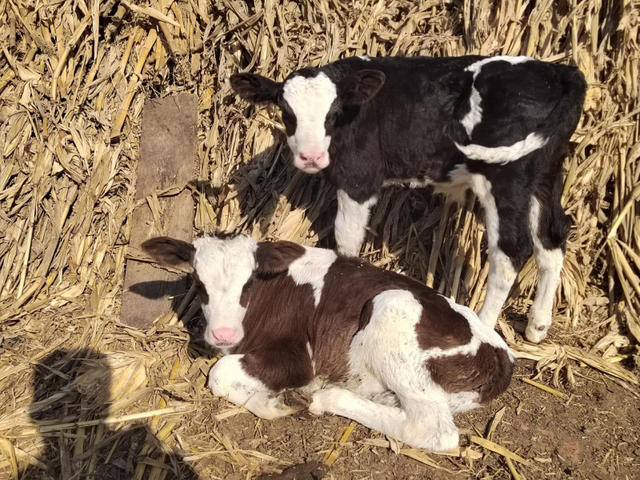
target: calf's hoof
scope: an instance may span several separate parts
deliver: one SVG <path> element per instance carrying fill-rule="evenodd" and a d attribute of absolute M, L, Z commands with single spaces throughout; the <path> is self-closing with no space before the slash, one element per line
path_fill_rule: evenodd
<path fill-rule="evenodd" d="M 525 337 L 529 342 L 534 343 L 539 343 L 547 337 L 549 327 L 544 325 L 536 326 L 530 323 L 526 328 L 525 333 Z"/>
<path fill-rule="evenodd" d="M 456 429 L 452 431 L 444 432 L 441 436 L 434 441 L 431 450 L 436 452 L 449 450 L 455 448 L 459 445 L 459 433 Z"/>
<path fill-rule="evenodd" d="M 332 413 L 343 394 L 343 390 L 339 388 L 328 388 L 330 389 L 325 389 L 314 392 L 312 396 L 312 401 L 308 408 L 309 412 L 315 415 L 322 415 L 325 413 Z"/>

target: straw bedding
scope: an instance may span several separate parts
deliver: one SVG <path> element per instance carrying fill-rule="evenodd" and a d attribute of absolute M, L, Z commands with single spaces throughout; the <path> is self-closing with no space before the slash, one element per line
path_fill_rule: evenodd
<path fill-rule="evenodd" d="M 283 128 L 275 111 L 250 107 L 235 97 L 227 81 L 235 71 L 248 70 L 277 79 L 304 65 L 320 65 L 345 56 L 501 54 L 522 55 L 579 66 L 590 83 L 585 108 L 567 160 L 563 204 L 573 223 L 550 341 L 538 347 L 523 343 L 520 334 L 536 280 L 533 260 L 522 271 L 499 327 L 519 356 L 536 360 L 538 381 L 547 369 L 555 389 L 573 384 L 575 368 L 588 365 L 635 390 L 640 334 L 640 217 L 640 104 L 638 31 L 640 2 L 636 0 L 493 1 L 398 0 L 222 1 L 188 0 L 0 0 L 0 433 L 0 471 L 15 477 L 28 466 L 35 479 L 52 457 L 69 476 L 101 471 L 107 451 L 115 459 L 126 437 L 137 460 L 121 457 L 130 478 L 162 478 L 187 464 L 196 471 L 222 475 L 212 458 L 222 458 L 247 477 L 283 463 L 258 449 L 238 451 L 226 437 L 202 426 L 235 414 L 239 410 L 213 400 L 204 388 L 205 375 L 214 359 L 197 338 L 198 308 L 192 289 L 179 301 L 178 313 L 167 312 L 149 332 L 137 332 L 118 323 L 126 257 L 140 254 L 127 248 L 134 208 L 157 208 L 157 200 L 189 188 L 196 208 L 194 234 L 221 231 L 247 232 L 256 238 L 285 239 L 309 245 L 326 245 L 331 237 L 335 193 L 320 179 L 294 171 L 284 143 Z M 488 270 L 483 219 L 473 195 L 458 206 L 428 192 L 399 189 L 387 190 L 374 212 L 363 255 L 378 266 L 409 274 L 473 309 L 482 303 Z M 194 181 L 159 192 L 139 204 L 134 203 L 141 114 L 145 99 L 191 91 L 199 99 L 199 140 Z M 213 405 L 217 418 L 204 418 L 193 409 Z M 170 449 L 184 453 L 180 465 L 169 453 Z M 137 444 L 135 430 L 148 429 Z"/>

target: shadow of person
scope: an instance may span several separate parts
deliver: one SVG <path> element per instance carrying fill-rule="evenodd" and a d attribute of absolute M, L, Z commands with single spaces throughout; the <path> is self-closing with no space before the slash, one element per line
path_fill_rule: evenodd
<path fill-rule="evenodd" d="M 173 479 L 195 480 L 199 478 L 189 465 L 185 464 L 179 454 L 172 451 L 152 433 L 148 426 L 137 423 L 111 423 L 97 421 L 109 417 L 112 392 L 122 388 L 122 384 L 114 387 L 109 356 L 90 349 L 74 350 L 55 350 L 35 365 L 33 379 L 34 401 L 29 407 L 29 415 L 40 431 L 41 453 L 38 460 L 46 469 L 30 466 L 18 476 L 22 480 L 59 480 L 90 479 L 94 480 Z"/>

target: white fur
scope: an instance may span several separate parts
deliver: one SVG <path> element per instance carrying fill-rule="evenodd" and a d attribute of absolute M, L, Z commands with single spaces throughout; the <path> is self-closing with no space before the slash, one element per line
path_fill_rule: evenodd
<path fill-rule="evenodd" d="M 474 160 L 480 160 L 489 163 L 505 164 L 519 159 L 546 145 L 548 140 L 537 133 L 530 133 L 526 138 L 509 146 L 491 147 L 487 147 L 475 144 L 470 144 L 465 146 L 454 142 L 457 148 L 468 158 Z"/>
<path fill-rule="evenodd" d="M 306 344 L 308 355 L 309 353 L 309 358 L 311 359 L 311 363 L 314 376 L 315 375 L 316 371 L 316 363 L 313 357 L 313 350 L 309 341 Z"/>
<path fill-rule="evenodd" d="M 325 249 L 305 247 L 306 253 L 291 263 L 288 270 L 289 274 L 297 285 L 310 284 L 313 289 L 315 307 L 319 305 L 324 285 L 324 279 L 329 269 L 338 257 L 333 251 Z"/>
<path fill-rule="evenodd" d="M 525 334 L 528 340 L 538 343 L 545 338 L 552 321 L 554 298 L 560 282 L 560 276 L 565 255 L 560 247 L 552 250 L 545 249 L 538 234 L 540 219 L 540 202 L 533 196 L 530 213 L 530 227 L 533 239 L 535 260 L 538 266 L 538 286 L 534 301 L 529 313 L 529 320 Z"/>
<path fill-rule="evenodd" d="M 467 71 L 473 72 L 475 77 L 479 72 L 482 67 L 487 64 L 497 61 L 504 61 L 508 62 L 512 64 L 517 64 L 522 63 L 533 60 L 531 57 L 523 56 L 496 56 L 492 57 L 489 57 L 474 63 L 468 67 L 467 66 Z"/>
<path fill-rule="evenodd" d="M 466 156 L 470 159 L 483 161 L 489 163 L 495 163 L 504 164 L 521 158 L 544 146 L 548 140 L 536 133 L 531 133 L 524 140 L 517 142 L 510 146 L 490 147 L 474 144 L 464 146 L 456 143 L 456 147 Z M 497 56 L 481 60 L 467 67 L 467 71 L 473 72 L 473 81 L 469 100 L 470 104 L 470 109 L 461 122 L 470 138 L 476 125 L 481 124 L 483 110 L 481 106 L 482 99 L 479 92 L 475 87 L 475 81 L 484 65 L 497 61 L 505 61 L 513 64 L 517 64 L 533 60 L 529 57 L 523 56 L 514 57 L 510 56 Z"/>
<path fill-rule="evenodd" d="M 484 302 L 478 315 L 484 324 L 493 328 L 497 322 L 498 317 L 517 275 L 510 259 L 498 246 L 499 236 L 499 218 L 495 199 L 491 193 L 491 183 L 483 176 L 475 173 L 472 177 L 472 189 L 484 207 L 489 250 L 489 258 L 490 268 L 488 278 L 488 284 Z"/>
<path fill-rule="evenodd" d="M 459 441 L 459 434 L 454 422 L 452 413 L 446 404 L 440 399 L 425 400 L 417 402 L 407 402 L 407 406 L 401 408 L 380 404 L 357 395 L 343 388 L 334 387 L 329 389 L 319 391 L 313 394 L 313 401 L 308 410 L 315 414 L 331 413 L 351 419 L 369 428 L 376 430 L 415 447 L 422 448 L 433 451 L 441 451 L 455 448 Z"/>
<path fill-rule="evenodd" d="M 443 450 L 455 447 L 458 443 L 458 432 L 453 420 L 453 414 L 447 403 L 447 394 L 434 383 L 425 367 L 429 354 L 420 348 L 416 337 L 415 326 L 420 320 L 423 307 L 410 292 L 401 290 L 388 290 L 374 297 L 372 314 L 368 326 L 354 336 L 349 354 L 350 373 L 365 380 L 355 393 L 342 388 L 333 388 L 316 392 L 310 407 L 312 413 L 320 414 L 326 412 L 344 416 L 413 446 L 435 450 Z M 363 397 L 379 394 L 386 390 L 395 391 L 402 408 L 383 405 Z"/>
<path fill-rule="evenodd" d="M 455 447 L 458 443 L 458 432 L 453 420 L 453 414 L 471 409 L 478 405 L 478 394 L 474 392 L 447 393 L 433 381 L 425 367 L 429 359 L 462 353 L 475 354 L 482 340 L 496 347 L 509 350 L 498 334 L 485 326 L 471 310 L 449 302 L 452 307 L 469 321 L 473 337 L 470 343 L 461 347 L 444 350 L 437 348 L 422 350 L 417 339 L 415 328 L 420 321 L 423 307 L 410 292 L 402 290 L 387 290 L 374 298 L 371 318 L 368 325 L 353 337 L 349 354 L 349 368 L 352 379 L 347 383 L 347 388 L 332 388 L 315 392 L 310 409 L 311 413 L 320 414 L 327 412 L 347 417 L 411 445 L 436 451 Z M 387 400 L 385 404 L 372 400 L 383 397 Z"/>
<path fill-rule="evenodd" d="M 461 121 L 461 122 L 470 138 L 471 137 L 474 127 L 482 121 L 482 113 L 483 111 L 481 105 L 482 99 L 477 89 L 472 85 L 471 93 L 469 101 L 470 101 L 470 110 Z M 474 79 L 475 81 L 475 74 Z"/>
<path fill-rule="evenodd" d="M 254 253 L 257 247 L 256 241 L 246 236 L 239 236 L 235 238 L 224 240 L 213 237 L 201 237 L 194 242 L 195 252 L 193 266 L 206 289 L 209 299 L 208 303 L 201 306 L 207 322 L 207 331 L 204 338 L 208 339 L 210 331 L 223 327 L 235 329 L 238 333 L 238 342 L 244 335 L 242 324 L 246 311 L 240 304 L 242 290 L 256 266 Z"/>
<path fill-rule="evenodd" d="M 530 57 L 522 56 L 517 57 L 507 56 L 496 56 L 479 61 L 469 66 L 466 70 L 474 73 L 470 99 L 470 110 L 461 121 L 461 122 L 470 138 L 471 137 L 473 130 L 482 120 L 482 115 L 483 111 L 481 105 L 482 99 L 478 91 L 475 87 L 475 81 L 483 66 L 489 63 L 497 61 L 506 61 L 512 64 L 517 64 L 532 60 Z"/>
<path fill-rule="evenodd" d="M 326 384 L 323 379 L 316 377 L 303 388 L 314 396 L 309 410 L 317 415 L 327 412 L 344 416 L 415 447 L 439 451 L 455 447 L 459 437 L 452 415 L 476 407 L 479 399 L 477 392 L 446 393 L 442 387 L 434 382 L 426 366 L 430 359 L 458 354 L 475 354 L 481 342 L 508 350 L 503 340 L 491 329 L 486 327 L 471 310 L 447 300 L 452 309 L 461 314 L 469 322 L 472 338 L 468 344 L 449 349 L 433 348 L 424 351 L 417 340 L 416 325 L 421 321 L 423 306 L 411 292 L 403 290 L 387 290 L 374 297 L 370 322 L 352 338 L 348 355 L 349 376 L 347 381 L 339 386 Z M 208 238 L 198 240 L 196 246 L 196 262 L 199 275 L 211 296 L 213 287 L 240 300 L 236 284 L 242 286 L 255 266 L 254 254 L 257 243 L 246 236 L 228 240 Z M 245 408 L 261 418 L 272 419 L 295 413 L 295 409 L 285 406 L 278 392 L 271 391 L 263 382 L 247 374 L 241 363 L 243 354 L 223 356 L 211 370 L 208 384 L 213 394 Z M 305 254 L 290 265 L 288 273 L 298 285 L 311 283 L 318 306 L 328 268 L 336 261 L 336 254 L 325 249 L 307 248 Z M 306 349 L 316 372 L 311 343 L 307 341 Z M 221 281 L 223 273 L 232 279 L 226 282 Z"/>
<path fill-rule="evenodd" d="M 361 56 L 359 56 L 357 57 L 364 61 L 371 61 L 371 58 L 369 56 L 365 55 Z"/>
<path fill-rule="evenodd" d="M 301 76 L 295 76 L 285 82 L 283 89 L 283 98 L 289 105 L 296 117 L 297 124 L 295 134 L 286 138 L 294 156 L 294 163 L 299 169 L 304 169 L 298 158 L 301 153 L 314 152 L 325 153 L 327 165 L 330 161 L 328 149 L 330 144 L 330 136 L 326 135 L 324 124 L 327 115 L 333 102 L 337 97 L 336 86 L 325 73 L 320 72 L 317 76 L 308 78 Z"/>
<path fill-rule="evenodd" d="M 499 335 L 493 328 L 489 328 L 480 320 L 479 316 L 468 307 L 455 303 L 450 299 L 443 296 L 448 302 L 451 308 L 458 313 L 464 316 L 468 322 L 473 336 L 472 341 L 477 340 L 478 343 L 485 343 L 497 348 L 504 348 L 505 346 L 504 340 Z"/>
<path fill-rule="evenodd" d="M 342 190 L 337 190 L 338 210 L 335 222 L 335 237 L 338 250 L 341 254 L 351 256 L 356 256 L 360 245 L 364 239 L 366 226 L 369 220 L 370 208 L 378 201 L 375 196 L 361 204 L 350 198 L 346 192 Z"/>
<path fill-rule="evenodd" d="M 273 394 L 261 381 L 246 374 L 240 362 L 244 355 L 227 355 L 217 361 L 210 371 L 208 385 L 213 395 L 225 398 L 230 402 L 244 407 L 259 417 L 269 420 L 295 413 L 295 409 L 286 406 L 279 397 Z"/>
<path fill-rule="evenodd" d="M 410 188 L 421 188 L 429 186 L 433 184 L 432 180 L 426 177 L 422 179 L 415 178 L 401 179 L 388 179 L 383 182 L 383 187 L 396 186 L 407 186 Z"/>

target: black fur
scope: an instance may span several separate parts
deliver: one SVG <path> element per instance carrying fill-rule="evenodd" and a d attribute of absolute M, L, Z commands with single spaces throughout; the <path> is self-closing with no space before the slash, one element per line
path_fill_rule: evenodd
<path fill-rule="evenodd" d="M 540 225 L 538 235 L 546 249 L 564 248 L 570 225 L 560 203 L 562 165 L 569 140 L 579 121 L 586 92 L 586 81 L 578 68 L 533 60 L 515 64 L 505 61 L 495 61 L 484 64 L 476 77 L 466 68 L 484 58 L 476 55 L 455 58 L 403 57 L 382 57 L 369 59 L 347 58 L 319 68 L 295 72 L 291 76 L 324 73 L 337 85 L 338 96 L 325 123 L 325 130 L 332 136 L 329 151 L 331 162 L 324 170 L 327 179 L 354 200 L 361 203 L 380 193 L 385 180 L 418 178 L 444 184 L 451 181 L 451 171 L 464 164 L 469 172 L 483 175 L 490 182 L 499 217 L 499 248 L 511 258 L 515 270 L 520 269 L 531 253 L 533 244 L 529 221 L 532 197 L 540 202 Z M 491 163 L 467 158 L 456 146 L 474 144 L 490 148 L 509 146 L 523 140 L 531 133 L 537 133 L 547 139 L 546 145 L 523 157 L 505 164 Z M 469 135 L 460 122 L 470 110 L 472 86 L 481 96 L 482 119 Z M 287 130 L 295 132 L 295 125 Z"/>

